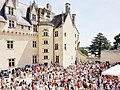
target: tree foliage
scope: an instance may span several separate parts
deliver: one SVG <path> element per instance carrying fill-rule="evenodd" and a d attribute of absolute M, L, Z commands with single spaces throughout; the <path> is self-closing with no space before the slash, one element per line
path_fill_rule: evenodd
<path fill-rule="evenodd" d="M 98 33 L 96 37 L 94 37 L 94 39 L 90 42 L 92 43 L 89 48 L 90 53 L 95 55 L 96 56 L 100 58 L 101 54 L 101 50 L 108 50 L 110 45 L 110 43 L 105 36 L 104 37 L 102 33 Z"/>
<path fill-rule="evenodd" d="M 115 40 L 114 45 L 115 50 L 116 49 L 120 48 L 120 33 L 114 37 Z"/>
<path fill-rule="evenodd" d="M 87 56 L 88 56 L 88 51 L 81 47 L 80 50 L 81 52 Z"/>

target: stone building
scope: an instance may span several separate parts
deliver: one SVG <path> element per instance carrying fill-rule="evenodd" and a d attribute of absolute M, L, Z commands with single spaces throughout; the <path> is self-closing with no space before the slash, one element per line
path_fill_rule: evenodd
<path fill-rule="evenodd" d="M 35 1 L 29 5 L 22 3 L 17 0 L 0 0 L 0 68 L 8 68 L 21 67 L 25 65 L 32 64 L 36 64 L 41 63 L 45 64 L 58 63 L 63 66 L 66 67 L 72 63 L 74 63 L 77 58 L 76 54 L 77 52 L 77 48 L 79 44 L 79 33 L 76 27 L 75 22 L 75 18 L 76 14 L 71 14 L 70 9 L 71 9 L 70 4 L 71 3 L 66 3 L 65 6 L 65 13 L 62 13 L 58 15 L 55 15 L 52 11 L 52 7 L 49 3 L 43 8 L 39 8 Z"/>

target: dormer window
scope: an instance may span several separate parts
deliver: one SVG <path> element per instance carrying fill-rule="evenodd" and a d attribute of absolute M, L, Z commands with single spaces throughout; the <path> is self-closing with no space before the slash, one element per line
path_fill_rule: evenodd
<path fill-rule="evenodd" d="M 11 20 L 9 20 L 9 26 L 10 28 L 14 28 L 15 26 L 15 22 Z"/>
<path fill-rule="evenodd" d="M 12 15 L 13 15 L 13 8 L 9 7 L 8 11 L 9 9 L 9 14 Z"/>
<path fill-rule="evenodd" d="M 34 14 L 32 14 L 32 20 L 35 21 L 36 21 L 36 15 Z"/>

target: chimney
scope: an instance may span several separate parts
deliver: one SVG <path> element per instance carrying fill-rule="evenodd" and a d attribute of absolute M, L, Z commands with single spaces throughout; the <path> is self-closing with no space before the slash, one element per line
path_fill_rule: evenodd
<path fill-rule="evenodd" d="M 72 19 L 73 25 L 75 25 L 75 21 L 76 17 L 75 19 L 76 15 L 77 14 L 72 14 Z"/>
<path fill-rule="evenodd" d="M 48 3 L 47 2 L 46 9 L 50 11 L 52 10 L 52 6 Z"/>
<path fill-rule="evenodd" d="M 66 10 L 66 14 L 70 13 L 70 8 L 71 4 L 70 3 L 66 3 L 65 6 Z"/>

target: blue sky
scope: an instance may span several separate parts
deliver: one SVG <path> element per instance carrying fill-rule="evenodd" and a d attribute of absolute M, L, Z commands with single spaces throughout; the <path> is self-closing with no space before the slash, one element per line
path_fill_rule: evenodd
<path fill-rule="evenodd" d="M 103 35 L 107 37 L 107 39 L 111 41 L 112 42 L 114 41 L 113 37 L 119 33 L 120 33 L 120 0 L 35 0 L 39 7 L 45 7 L 46 5 L 46 3 L 50 3 L 52 6 L 52 8 L 53 12 L 57 14 L 62 13 L 62 11 L 65 12 L 65 4 L 66 2 L 70 2 L 71 4 L 71 13 L 76 13 L 76 24 L 78 29 L 80 33 L 80 37 L 81 47 L 85 46 L 89 46 L 90 45 L 92 40 L 99 32 L 103 33 Z M 33 2 L 33 0 L 20 0 L 20 2 L 23 2 L 29 5 L 30 3 L 30 1 Z"/>

